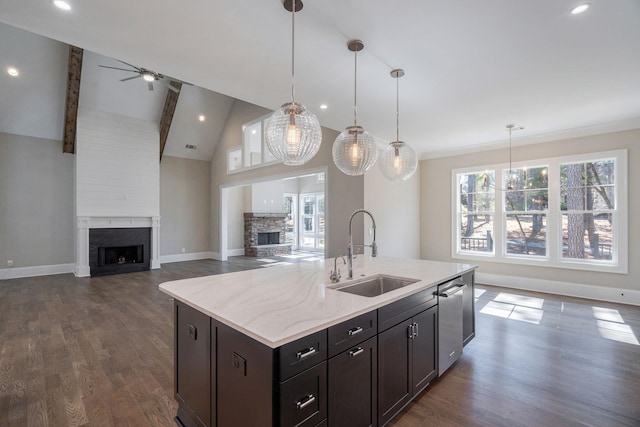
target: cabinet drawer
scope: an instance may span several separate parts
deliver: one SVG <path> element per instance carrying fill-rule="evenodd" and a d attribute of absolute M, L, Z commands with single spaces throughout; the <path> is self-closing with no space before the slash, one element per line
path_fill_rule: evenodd
<path fill-rule="evenodd" d="M 337 325 L 333 326 L 328 329 L 328 345 L 329 357 L 332 357 L 351 347 L 364 341 L 373 336 L 377 333 L 377 315 L 376 311 L 372 311 L 348 320 Z"/>
<path fill-rule="evenodd" d="M 279 379 L 283 381 L 319 363 L 327 358 L 327 334 L 326 329 L 284 345 L 278 349 L 279 365 Z"/>
<path fill-rule="evenodd" d="M 315 426 L 327 417 L 327 369 L 326 360 L 316 366 L 303 372 L 288 380 L 280 383 L 280 425 L 288 427 L 299 426 Z"/>
<path fill-rule="evenodd" d="M 437 285 L 423 290 L 417 293 L 404 298 L 400 300 L 378 309 L 378 331 L 383 331 L 409 318 L 418 313 L 437 305 Z"/>

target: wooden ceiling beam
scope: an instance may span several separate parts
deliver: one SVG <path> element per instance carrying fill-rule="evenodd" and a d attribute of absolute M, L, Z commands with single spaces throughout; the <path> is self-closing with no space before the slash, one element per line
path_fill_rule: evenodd
<path fill-rule="evenodd" d="M 171 86 L 177 89 L 177 92 L 172 90 L 168 90 L 159 126 L 160 134 L 160 151 L 159 155 L 161 161 L 169 132 L 174 114 L 177 104 L 182 84 L 181 82 L 172 81 L 169 82 Z"/>
<path fill-rule="evenodd" d="M 66 100 L 65 117 L 63 141 L 63 153 L 68 153 L 75 154 L 76 132 L 77 118 L 81 77 L 83 53 L 83 49 L 69 45 L 68 69 L 67 92 Z"/>

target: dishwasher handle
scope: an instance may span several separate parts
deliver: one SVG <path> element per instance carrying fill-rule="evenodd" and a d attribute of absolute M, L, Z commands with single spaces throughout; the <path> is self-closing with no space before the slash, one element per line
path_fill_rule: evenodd
<path fill-rule="evenodd" d="M 441 297 L 446 298 L 451 297 L 461 291 L 467 288 L 467 284 L 458 284 L 456 285 L 448 288 L 442 291 L 438 291 L 438 296 Z"/>

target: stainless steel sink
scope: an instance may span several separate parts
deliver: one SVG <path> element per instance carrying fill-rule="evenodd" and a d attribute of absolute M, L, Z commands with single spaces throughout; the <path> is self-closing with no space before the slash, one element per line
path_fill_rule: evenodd
<path fill-rule="evenodd" d="M 420 280 L 386 275 L 378 275 L 372 276 L 347 284 L 332 288 L 336 290 L 349 293 L 367 297 L 375 297 L 417 282 Z"/>

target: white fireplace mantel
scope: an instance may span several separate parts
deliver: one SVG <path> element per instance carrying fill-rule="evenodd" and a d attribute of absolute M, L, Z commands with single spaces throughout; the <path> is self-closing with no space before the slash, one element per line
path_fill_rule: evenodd
<path fill-rule="evenodd" d="M 74 273 L 76 277 L 90 277 L 89 256 L 89 230 L 100 228 L 151 228 L 151 242 L 150 269 L 160 269 L 159 242 L 160 216 L 146 217 L 114 217 L 78 216 L 76 219 L 76 265 Z"/>

